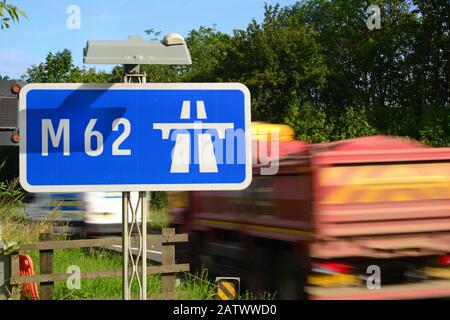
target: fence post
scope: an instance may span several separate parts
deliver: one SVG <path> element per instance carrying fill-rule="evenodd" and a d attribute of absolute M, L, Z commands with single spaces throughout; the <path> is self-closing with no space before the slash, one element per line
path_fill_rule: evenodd
<path fill-rule="evenodd" d="M 161 277 L 162 277 L 162 292 L 166 299 L 170 298 L 173 294 L 175 290 L 175 274 L 171 273 L 163 273 Z M 163 243 L 162 246 L 162 267 L 175 264 L 175 247 L 173 243 Z M 162 236 L 169 235 L 175 235 L 175 229 L 171 228 L 162 228 Z"/>
<path fill-rule="evenodd" d="M 20 268 L 19 261 L 19 254 L 13 254 L 10 256 L 11 272 L 11 277 L 18 277 L 19 275 Z M 19 286 L 15 285 L 11 285 L 11 291 L 10 298 L 15 299 L 19 300 L 21 298 Z"/>
<path fill-rule="evenodd" d="M 53 274 L 53 250 L 52 249 L 48 250 L 39 250 L 40 270 L 40 274 Z M 54 282 L 47 282 L 45 283 L 41 283 L 40 288 L 40 295 L 42 300 L 53 300 Z M 51 241 L 52 239 L 50 233 L 42 233 L 39 237 L 39 241 Z"/>

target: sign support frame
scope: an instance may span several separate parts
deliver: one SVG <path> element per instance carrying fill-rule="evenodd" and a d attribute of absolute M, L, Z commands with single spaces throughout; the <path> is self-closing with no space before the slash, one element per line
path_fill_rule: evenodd
<path fill-rule="evenodd" d="M 123 300 L 131 300 L 131 296 L 133 285 L 135 278 L 139 291 L 139 300 L 147 300 L 147 222 L 148 202 L 151 198 L 151 192 L 147 198 L 147 192 L 139 191 L 139 197 L 135 207 L 131 200 L 131 192 L 122 192 L 122 255 L 123 263 L 122 278 Z M 123 83 L 131 83 L 136 80 L 140 83 L 146 83 L 146 73 L 139 74 L 139 65 L 124 65 L 124 70 Z M 133 242 L 133 232 L 135 228 L 138 235 L 137 252 L 136 256 L 133 256 L 134 249 L 131 245 Z M 129 269 L 130 265 L 130 261 L 132 269 Z M 139 217 L 141 217 L 139 226 Z M 131 222 L 128 226 L 131 217 Z"/>

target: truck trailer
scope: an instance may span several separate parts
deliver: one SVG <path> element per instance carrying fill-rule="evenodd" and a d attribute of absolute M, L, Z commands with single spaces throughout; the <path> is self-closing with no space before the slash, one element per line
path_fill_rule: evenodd
<path fill-rule="evenodd" d="M 273 293 L 280 299 L 421 299 L 450 297 L 450 148 L 433 148 L 410 139 L 387 136 L 372 136 L 327 143 L 315 144 L 280 138 L 277 158 L 279 169 L 275 175 L 262 175 L 260 162 L 254 160 L 252 184 L 243 191 L 200 191 L 185 193 L 176 192 L 168 194 L 173 226 L 180 232 L 189 232 L 189 246 L 180 247 L 177 259 L 190 262 L 193 270 L 206 268 L 211 276 L 225 276 L 240 277 L 244 287 L 256 294 Z M 257 150 L 260 141 L 255 140 L 253 150 Z"/>

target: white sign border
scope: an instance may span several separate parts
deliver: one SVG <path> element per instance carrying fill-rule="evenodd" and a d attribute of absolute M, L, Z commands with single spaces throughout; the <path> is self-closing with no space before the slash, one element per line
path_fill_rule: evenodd
<path fill-rule="evenodd" d="M 36 193 L 69 192 L 124 192 L 147 191 L 208 191 L 231 190 L 242 190 L 248 187 L 252 180 L 252 153 L 251 120 L 251 97 L 249 89 L 244 85 L 240 83 L 147 83 L 143 84 L 135 83 L 127 84 L 123 83 L 105 84 L 55 83 L 45 83 L 41 84 L 28 84 L 22 88 L 19 97 L 19 130 L 20 134 L 19 151 L 19 175 L 20 183 L 26 191 Z M 121 185 L 117 184 L 101 185 L 32 185 L 28 183 L 27 176 L 26 129 L 26 103 L 27 93 L 32 90 L 102 90 L 106 89 L 115 90 L 238 90 L 244 93 L 245 123 L 246 161 L 245 180 L 240 183 L 223 183 L 173 184 L 143 184 Z"/>

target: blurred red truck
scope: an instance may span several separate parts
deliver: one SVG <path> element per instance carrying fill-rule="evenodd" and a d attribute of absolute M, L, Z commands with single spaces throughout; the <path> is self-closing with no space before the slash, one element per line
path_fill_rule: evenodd
<path fill-rule="evenodd" d="M 260 175 L 260 167 L 255 160 L 253 181 L 248 189 L 240 191 L 171 193 L 169 199 L 174 225 L 181 232 L 189 232 L 189 248 L 180 248 L 180 259 L 189 261 L 193 269 L 207 268 L 212 276 L 240 276 L 245 287 L 258 294 L 276 293 L 279 299 L 417 299 L 450 297 L 450 148 L 432 148 L 408 139 L 385 136 L 374 136 L 322 144 L 310 144 L 300 141 L 280 141 L 277 162 L 279 169 L 276 175 Z"/>

